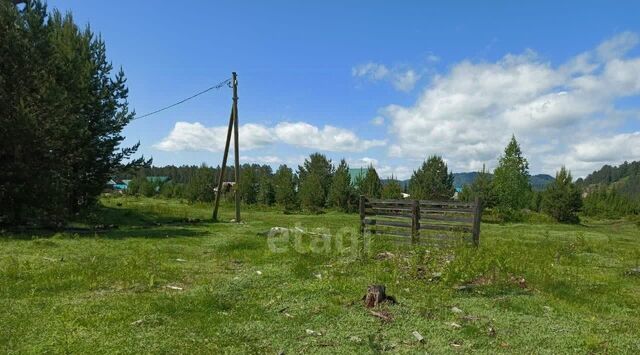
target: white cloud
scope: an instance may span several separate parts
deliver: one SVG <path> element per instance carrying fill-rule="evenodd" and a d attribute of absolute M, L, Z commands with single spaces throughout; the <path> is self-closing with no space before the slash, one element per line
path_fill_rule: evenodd
<path fill-rule="evenodd" d="M 370 80 L 375 81 L 381 80 L 386 78 L 390 71 L 386 66 L 378 63 L 370 62 L 358 65 L 352 68 L 352 75 L 355 77 L 359 77 L 366 78 Z"/>
<path fill-rule="evenodd" d="M 352 131 L 328 125 L 320 128 L 304 122 L 282 122 L 273 127 L 269 127 L 258 124 L 244 124 L 239 127 L 240 145 L 242 150 L 250 150 L 265 147 L 280 142 L 296 146 L 326 151 L 339 152 L 360 152 L 385 144 L 384 140 L 369 140 L 361 139 Z M 223 151 L 226 140 L 227 126 L 206 127 L 200 123 L 177 122 L 169 135 L 153 146 L 154 148 L 165 151 L 179 151 L 186 150 L 193 151 L 202 150 L 216 152 Z"/>
<path fill-rule="evenodd" d="M 603 163 L 608 162 L 620 162 L 626 160 L 631 160 L 640 158 L 640 132 L 635 132 L 631 133 L 624 133 L 615 135 L 611 137 L 599 137 L 576 144 L 571 147 L 573 155 L 578 161 Z"/>
<path fill-rule="evenodd" d="M 440 58 L 436 55 L 432 53 L 431 53 L 426 56 L 427 61 L 434 63 L 440 61 Z"/>
<path fill-rule="evenodd" d="M 420 75 L 413 70 L 410 69 L 403 72 L 395 73 L 393 77 L 392 82 L 393 86 L 398 90 L 406 92 L 411 91 L 415 86 L 415 85 L 420 78 Z"/>
<path fill-rule="evenodd" d="M 381 116 L 377 116 L 371 120 L 371 123 L 376 126 L 380 126 L 384 124 L 384 118 Z"/>
<path fill-rule="evenodd" d="M 368 80 L 372 82 L 383 81 L 387 81 L 391 83 L 396 90 L 407 92 L 411 91 L 415 86 L 417 82 L 422 76 L 421 74 L 412 69 L 406 69 L 396 68 L 390 69 L 386 66 L 382 64 L 371 62 L 358 65 L 352 68 L 352 76 Z"/>
<path fill-rule="evenodd" d="M 322 129 L 304 122 L 297 122 L 293 123 L 287 122 L 283 122 L 276 125 L 274 129 L 275 134 L 279 140 L 285 143 L 297 146 L 327 151 L 342 152 L 359 152 L 367 150 L 374 147 L 385 145 L 387 143 L 382 140 L 365 140 L 358 138 L 356 134 L 348 130 L 328 125 L 325 125 Z"/>
<path fill-rule="evenodd" d="M 227 126 L 211 127 L 206 127 L 198 122 L 193 123 L 185 122 L 177 122 L 168 136 L 158 143 L 154 145 L 154 148 L 165 151 L 179 151 L 183 150 L 192 151 L 202 150 L 214 152 L 222 151 L 226 142 L 227 130 Z M 263 147 L 274 143 L 275 139 L 269 129 L 261 125 L 253 124 L 244 124 L 239 127 L 239 138 L 241 146 L 244 150 L 249 150 Z"/>
<path fill-rule="evenodd" d="M 618 58 L 624 55 L 638 44 L 640 38 L 636 33 L 630 32 L 623 32 L 604 42 L 597 47 L 596 53 L 601 59 L 605 61 L 613 59 Z"/>
<path fill-rule="evenodd" d="M 515 133 L 523 147 L 525 155 L 541 145 L 546 147 L 544 153 L 529 157 L 533 169 L 550 169 L 549 162 L 561 155 L 574 162 L 581 162 L 596 156 L 612 156 L 611 154 L 597 155 L 577 144 L 594 135 L 615 134 L 615 124 L 623 114 L 616 106 L 616 99 L 640 95 L 640 58 L 623 57 L 638 43 L 638 36 L 631 33 L 624 33 L 604 42 L 592 51 L 579 54 L 559 66 L 555 66 L 544 60 L 530 49 L 519 55 L 508 54 L 496 62 L 473 62 L 466 60 L 452 66 L 449 72 L 435 76 L 412 106 L 390 105 L 381 110 L 393 137 L 388 153 L 393 157 L 422 159 L 431 154 L 441 154 L 451 162 L 451 167 L 457 171 L 476 169 L 485 162 L 491 164 L 502 151 L 511 134 Z M 585 173 L 584 165 L 575 163 L 575 167 Z M 568 148 L 576 145 L 574 151 Z"/>
<path fill-rule="evenodd" d="M 283 160 L 276 156 L 272 156 L 268 155 L 266 156 L 242 156 L 241 155 L 240 160 L 244 162 L 262 164 L 270 165 L 274 165 L 283 163 Z"/>

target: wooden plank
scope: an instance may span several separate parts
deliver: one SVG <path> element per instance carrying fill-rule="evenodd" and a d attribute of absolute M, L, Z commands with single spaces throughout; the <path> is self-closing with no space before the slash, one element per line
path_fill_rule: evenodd
<path fill-rule="evenodd" d="M 374 225 L 385 226 L 396 227 L 409 228 L 413 227 L 411 223 L 402 222 L 398 221 L 390 221 L 386 220 L 374 219 L 365 218 L 364 223 L 368 225 Z"/>
<path fill-rule="evenodd" d="M 420 205 L 428 207 L 433 206 L 445 206 L 463 208 L 472 208 L 475 206 L 471 203 L 459 202 L 436 201 L 434 201 L 420 200 Z"/>
<path fill-rule="evenodd" d="M 412 216 L 413 216 L 411 225 L 412 231 L 412 237 L 411 239 L 413 243 L 417 242 L 419 233 L 420 225 L 419 218 L 420 220 L 420 205 L 418 200 L 414 200 L 412 206 Z"/>
<path fill-rule="evenodd" d="M 386 218 L 412 218 L 412 214 L 401 214 L 385 213 L 381 213 L 371 212 L 365 211 L 365 215 L 368 216 L 374 216 Z"/>
<path fill-rule="evenodd" d="M 454 225 L 431 224 L 430 224 L 423 224 L 420 229 L 423 230 L 429 230 L 450 231 L 454 231 L 471 232 L 471 227 L 466 226 Z"/>
<path fill-rule="evenodd" d="M 366 210 L 373 212 L 395 213 L 406 213 L 410 214 L 411 212 L 411 208 L 366 208 Z"/>
<path fill-rule="evenodd" d="M 387 209 L 406 210 L 410 210 L 412 206 L 402 205 L 385 205 L 377 204 L 373 205 L 369 203 L 365 204 L 366 209 L 367 208 L 380 209 Z"/>
<path fill-rule="evenodd" d="M 476 197 L 475 202 L 475 209 L 473 221 L 472 232 L 472 237 L 474 245 L 478 246 L 479 244 L 480 229 L 482 210 L 482 200 L 478 197 Z"/>
<path fill-rule="evenodd" d="M 413 200 L 393 199 L 367 199 L 367 202 L 374 204 L 398 204 L 411 206 L 413 204 Z"/>
<path fill-rule="evenodd" d="M 445 209 L 439 208 L 441 209 L 435 208 L 421 208 L 421 213 L 422 211 L 423 215 L 426 213 L 447 213 L 445 212 L 454 213 L 473 213 L 475 209 L 459 208 L 449 208 Z"/>
<path fill-rule="evenodd" d="M 473 223 L 474 219 L 471 217 L 459 217 L 455 216 L 439 215 L 428 214 L 424 214 L 420 216 L 424 220 L 430 220 L 445 221 L 452 222 L 469 223 L 469 224 Z"/>

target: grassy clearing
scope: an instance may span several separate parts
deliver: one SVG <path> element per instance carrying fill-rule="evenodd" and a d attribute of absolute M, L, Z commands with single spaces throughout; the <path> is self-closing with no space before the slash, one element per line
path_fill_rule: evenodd
<path fill-rule="evenodd" d="M 358 216 L 330 212 L 322 215 L 285 215 L 269 208 L 244 210 L 245 223 L 174 223 L 182 218 L 209 218 L 210 206 L 185 204 L 172 200 L 116 198 L 103 200 L 105 207 L 93 223 L 118 224 L 118 229 L 88 234 L 20 234 L 4 232 L 0 240 L 0 353 L 69 352 L 73 353 L 224 352 L 295 353 L 302 352 L 337 353 L 389 351 L 403 353 L 423 352 L 540 353 L 640 353 L 640 277 L 625 275 L 625 271 L 638 265 L 640 258 L 640 229 L 632 223 L 587 221 L 579 227 L 554 224 L 482 224 L 481 248 L 412 246 L 376 239 L 364 255 L 345 238 L 346 249 L 337 249 L 333 238 L 325 253 L 309 252 L 310 246 L 324 247 L 322 237 L 307 237 L 297 245 L 276 239 L 274 243 L 285 252 L 273 253 L 265 236 L 257 235 L 274 226 L 324 228 L 333 233 L 354 231 Z M 374 316 L 359 302 L 368 284 L 383 283 L 400 304 L 381 307 L 394 318 L 386 322 Z M 411 332 L 417 331 L 425 337 L 423 344 L 416 341 Z M 232 209 L 223 208 L 223 220 L 232 219 Z M 390 251 L 393 257 L 377 258 L 382 251 Z"/>

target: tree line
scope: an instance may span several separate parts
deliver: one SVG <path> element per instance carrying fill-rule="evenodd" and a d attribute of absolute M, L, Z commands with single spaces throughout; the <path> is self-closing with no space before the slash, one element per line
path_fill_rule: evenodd
<path fill-rule="evenodd" d="M 431 156 L 412 176 L 407 191 L 403 190 L 398 180 L 392 176 L 383 182 L 373 166 L 357 170 L 355 174 L 351 174 L 349 165 L 344 158 L 336 165 L 322 153 L 312 153 L 296 170 L 286 165 L 281 165 L 274 172 L 269 165 L 245 164 L 240 167 L 241 186 L 226 193 L 226 197 L 232 200 L 234 192 L 240 194 L 241 200 L 247 204 L 279 205 L 286 211 L 302 210 L 316 214 L 326 208 L 332 208 L 346 212 L 357 211 L 360 195 L 375 198 L 400 199 L 405 191 L 418 199 L 447 200 L 452 198 L 455 191 L 453 184 L 453 176 L 440 156 Z M 198 166 L 185 166 L 149 167 L 141 169 L 137 174 L 122 174 L 118 178 L 132 178 L 126 193 L 150 196 L 158 195 L 166 197 L 181 198 L 194 202 L 212 202 L 215 196 L 214 190 L 220 171 L 219 167 L 214 168 L 204 165 Z M 233 181 L 234 166 L 226 171 L 225 181 Z M 166 183 L 149 177 L 165 176 L 170 178 Z"/>
<path fill-rule="evenodd" d="M 418 169 L 413 172 L 405 192 L 395 177 L 382 180 L 373 166 L 369 166 L 362 174 L 350 174 L 349 164 L 343 158 L 336 166 L 323 154 L 313 153 L 295 170 L 283 164 L 274 172 L 269 165 L 245 164 L 240 167 L 241 183 L 237 191 L 233 189 L 226 194 L 227 198 L 232 199 L 234 193 L 239 193 L 243 202 L 249 204 L 279 205 L 287 212 L 296 210 L 317 213 L 326 208 L 331 208 L 346 212 L 357 211 L 360 194 L 372 198 L 399 199 L 407 192 L 411 199 L 421 199 L 441 201 L 451 200 L 456 193 L 453 175 L 442 157 L 436 155 L 428 157 Z M 563 167 L 558 172 L 554 181 L 543 191 L 533 191 L 529 178 L 528 164 L 515 137 L 513 137 L 498 160 L 498 164 L 492 175 L 484 167 L 472 183 L 464 186 L 458 197 L 461 201 L 473 201 L 480 196 L 485 207 L 492 209 L 501 220 L 514 221 L 522 219 L 523 209 L 546 213 L 560 222 L 574 223 L 578 221 L 578 214 L 583 204 L 579 187 L 575 184 L 570 172 Z M 144 173 L 132 182 L 129 192 L 183 198 L 193 201 L 211 202 L 215 196 L 213 190 L 220 169 L 203 165 L 199 167 L 194 166 L 151 168 L 143 169 Z M 169 182 L 156 186 L 144 176 L 165 173 L 173 179 Z M 233 181 L 233 166 L 224 180 Z"/>

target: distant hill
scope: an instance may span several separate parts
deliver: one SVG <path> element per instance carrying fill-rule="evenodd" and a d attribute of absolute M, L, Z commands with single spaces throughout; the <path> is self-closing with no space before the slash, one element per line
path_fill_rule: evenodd
<path fill-rule="evenodd" d="M 537 191 L 542 190 L 550 183 L 554 180 L 554 177 L 547 174 L 539 174 L 535 175 L 531 175 L 529 179 L 533 189 Z M 464 172 L 462 173 L 454 173 L 454 186 L 460 188 L 473 182 L 478 174 L 478 172 Z"/>
<path fill-rule="evenodd" d="M 532 186 L 533 190 L 538 191 L 542 190 L 555 179 L 553 176 L 546 174 L 539 174 L 535 175 L 531 175 L 529 180 Z"/>
<path fill-rule="evenodd" d="M 457 188 L 461 188 L 466 185 L 472 184 L 478 174 L 478 172 L 463 172 L 461 173 L 454 173 L 454 186 Z"/>
<path fill-rule="evenodd" d="M 626 178 L 640 175 L 640 161 L 635 161 L 630 163 L 626 162 L 618 166 L 614 166 L 606 165 L 590 174 L 583 179 L 581 178 L 576 181 L 579 185 L 586 186 L 600 184 L 610 184 L 618 182 Z"/>
<path fill-rule="evenodd" d="M 604 187 L 615 190 L 622 195 L 632 199 L 640 199 L 640 161 L 626 162 L 618 166 L 614 166 L 606 165 L 590 174 L 583 179 L 581 178 L 576 181 L 577 185 L 587 192 L 592 191 L 600 187 Z"/>
<path fill-rule="evenodd" d="M 530 176 L 530 182 L 534 190 L 538 191 L 544 189 L 548 184 L 554 180 L 554 177 L 547 174 L 538 174 Z M 466 185 L 471 184 L 475 179 L 479 172 L 462 172 L 460 173 L 454 173 L 454 186 L 457 188 L 461 188 Z M 409 180 L 400 180 L 399 182 L 403 189 L 407 189 Z M 388 180 L 382 180 L 383 184 Z"/>

